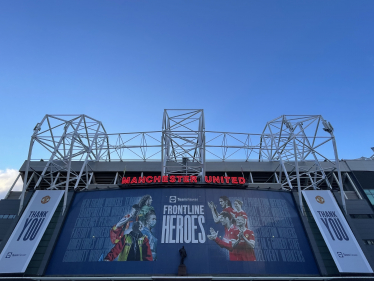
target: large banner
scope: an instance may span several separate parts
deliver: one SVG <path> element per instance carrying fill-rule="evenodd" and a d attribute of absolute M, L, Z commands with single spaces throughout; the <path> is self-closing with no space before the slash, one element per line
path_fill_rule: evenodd
<path fill-rule="evenodd" d="M 167 274 L 177 274 L 180 261 L 180 250 L 183 246 L 188 254 L 184 262 L 189 275 L 208 274 L 243 274 L 290 275 L 294 274 L 319 275 L 318 270 L 291 194 L 283 192 L 244 190 L 182 188 L 154 188 L 152 189 L 138 189 L 103 191 L 90 191 L 79 193 L 75 197 L 48 267 L 46 275 L 86 275 Z"/>
<path fill-rule="evenodd" d="M 302 191 L 305 199 L 309 207 L 321 233 L 336 264 L 339 272 L 354 273 L 371 273 L 373 272 L 347 222 L 338 206 L 336 201 L 333 197 L 332 193 L 328 190 L 313 190 L 309 191 Z"/>
<path fill-rule="evenodd" d="M 53 191 L 38 190 L 34 194 L 3 250 L 0 255 L 0 273 L 23 273 L 26 269 L 44 233 L 60 201 L 64 191 Z"/>

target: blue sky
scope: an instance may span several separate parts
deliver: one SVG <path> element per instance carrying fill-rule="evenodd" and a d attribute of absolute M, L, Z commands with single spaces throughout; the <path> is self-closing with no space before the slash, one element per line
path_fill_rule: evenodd
<path fill-rule="evenodd" d="M 320 114 L 332 123 L 335 129 L 340 157 L 347 159 L 372 155 L 370 147 L 374 145 L 373 112 L 374 94 L 374 1 L 193 1 L 129 1 L 125 0 L 115 1 L 28 1 L 2 0 L 0 4 L 0 95 L 1 99 L 0 146 L 0 170 L 18 169 L 26 158 L 32 129 L 46 114 L 83 113 L 102 121 L 108 132 L 122 132 L 160 130 L 164 108 L 204 108 L 207 130 L 260 133 L 267 122 L 283 114 Z"/>

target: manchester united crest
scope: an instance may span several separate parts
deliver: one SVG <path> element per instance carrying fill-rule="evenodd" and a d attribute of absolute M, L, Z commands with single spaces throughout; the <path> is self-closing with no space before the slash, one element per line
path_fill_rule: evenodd
<path fill-rule="evenodd" d="M 50 201 L 51 197 L 49 196 L 45 196 L 41 199 L 41 203 L 44 204 L 45 204 Z"/>
<path fill-rule="evenodd" d="M 318 203 L 322 204 L 326 203 L 325 202 L 324 198 L 320 196 L 316 196 L 315 198 Z"/>

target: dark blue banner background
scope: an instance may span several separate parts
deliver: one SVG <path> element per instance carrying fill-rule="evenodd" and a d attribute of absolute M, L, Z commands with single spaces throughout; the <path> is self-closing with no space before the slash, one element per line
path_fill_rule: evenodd
<path fill-rule="evenodd" d="M 89 275 L 98 274 L 102 275 L 153 274 L 177 275 L 180 259 L 178 250 L 184 245 L 188 255 L 185 261 L 189 275 L 208 274 L 238 274 L 283 275 L 305 274 L 318 275 L 319 273 L 296 208 L 290 193 L 280 192 L 249 190 L 208 189 L 187 188 L 160 188 L 156 189 L 139 189 L 83 192 L 76 195 L 73 202 L 46 272 L 47 275 Z M 105 256 L 115 246 L 110 238 L 110 229 L 119 222 L 122 218 L 130 213 L 132 205 L 138 204 L 142 197 L 148 194 L 152 196 L 152 202 L 147 210 L 154 208 L 158 222 L 151 230 L 153 237 L 153 261 L 104 261 Z M 208 202 L 213 202 L 217 207 L 217 213 L 223 212 L 218 200 L 222 196 L 227 196 L 234 206 L 234 200 L 240 200 L 243 204 L 242 209 L 248 216 L 248 229 L 254 232 L 255 240 L 255 248 L 256 261 L 234 261 L 230 260 L 229 250 L 222 248 L 214 241 L 207 238 L 211 228 L 218 232 L 218 237 L 224 241 L 225 229 L 221 223 L 215 223 Z M 196 217 L 194 233 L 197 243 L 167 243 L 165 238 L 162 244 L 162 225 L 166 225 L 168 212 L 174 205 L 203 206 L 203 210 L 199 207 L 200 222 L 203 227 L 202 231 Z M 122 235 L 131 230 L 132 223 L 127 223 L 128 229 Z M 180 214 L 184 217 L 189 214 Z"/>

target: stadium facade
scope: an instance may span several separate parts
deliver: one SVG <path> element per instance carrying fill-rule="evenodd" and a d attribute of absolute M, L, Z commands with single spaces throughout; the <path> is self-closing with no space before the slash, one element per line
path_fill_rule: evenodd
<path fill-rule="evenodd" d="M 13 185 L 4 199 L 0 201 L 0 280 L 169 280 L 174 279 L 219 280 L 361 280 L 374 278 L 374 157 L 351 160 L 340 160 L 333 128 L 321 115 L 295 116 L 284 115 L 267 123 L 261 134 L 206 131 L 203 110 L 164 110 L 161 131 L 110 134 L 106 132 L 101 122 L 85 115 L 47 115 L 35 127 L 31 139 L 28 157 L 20 169 L 18 180 L 23 180 L 23 192 L 12 191 Z M 186 250 L 185 267 L 181 266 L 181 247 Z"/>

